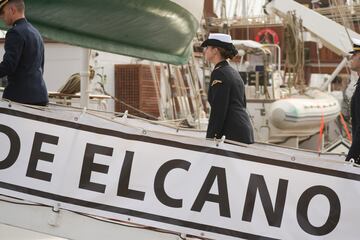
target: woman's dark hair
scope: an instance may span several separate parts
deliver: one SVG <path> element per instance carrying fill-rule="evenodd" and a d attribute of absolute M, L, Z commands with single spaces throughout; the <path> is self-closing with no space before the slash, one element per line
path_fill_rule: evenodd
<path fill-rule="evenodd" d="M 222 47 L 216 47 L 219 51 L 220 55 L 225 59 L 231 58 L 229 59 L 231 59 L 236 56 L 237 52 L 236 54 L 233 50 L 221 48 Z"/>

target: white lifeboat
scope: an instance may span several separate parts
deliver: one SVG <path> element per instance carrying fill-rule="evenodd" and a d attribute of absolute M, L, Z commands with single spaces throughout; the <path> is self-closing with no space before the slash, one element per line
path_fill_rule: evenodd
<path fill-rule="evenodd" d="M 305 95 L 300 95 L 291 98 L 278 100 L 271 105 L 270 112 L 270 119 L 272 124 L 279 129 L 284 130 L 302 130 L 315 128 L 319 128 L 322 120 L 325 124 L 334 119 L 340 114 L 340 105 L 337 99 L 331 95 L 314 89 L 312 89 L 307 91 Z"/>

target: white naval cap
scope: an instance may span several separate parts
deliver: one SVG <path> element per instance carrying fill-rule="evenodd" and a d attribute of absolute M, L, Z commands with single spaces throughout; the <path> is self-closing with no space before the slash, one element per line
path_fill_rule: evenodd
<path fill-rule="evenodd" d="M 227 43 L 232 43 L 232 39 L 230 35 L 221 33 L 210 33 L 208 39 L 212 39 Z"/>
<path fill-rule="evenodd" d="M 210 33 L 208 37 L 201 45 L 201 47 L 205 47 L 210 46 L 219 47 L 230 51 L 232 56 L 231 57 L 231 58 L 238 54 L 238 52 L 234 45 L 233 44 L 231 36 L 227 34 L 219 33 Z"/>

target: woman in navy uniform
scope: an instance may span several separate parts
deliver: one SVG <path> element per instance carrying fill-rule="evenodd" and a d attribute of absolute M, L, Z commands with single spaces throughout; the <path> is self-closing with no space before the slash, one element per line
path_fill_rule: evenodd
<path fill-rule="evenodd" d="M 227 139 L 244 143 L 250 144 L 254 142 L 253 129 L 248 115 L 246 109 L 246 101 L 244 84 L 239 73 L 230 66 L 226 59 L 231 58 L 237 55 L 237 51 L 232 42 L 230 35 L 217 33 L 215 34 L 210 34 L 208 39 L 200 45 L 204 48 L 205 59 L 216 65 L 211 75 L 211 79 L 208 94 L 208 100 L 211 106 L 211 110 L 207 132 L 207 138 L 222 138 L 223 135 Z"/>
<path fill-rule="evenodd" d="M 0 16 L 6 25 L 11 27 L 7 32 L 5 39 L 5 52 L 3 60 L 0 64 L 0 77 L 7 76 L 8 84 L 3 93 L 3 98 L 13 101 L 27 104 L 40 105 L 46 105 L 48 102 L 48 94 L 45 83 L 43 79 L 44 59 L 44 49 L 43 40 L 39 32 L 25 19 L 25 5 L 23 0 L 0 0 Z"/>
<path fill-rule="evenodd" d="M 352 144 L 350 148 L 347 156 L 346 161 L 353 159 L 358 164 L 360 164 L 360 158 L 359 160 L 360 152 L 360 86 L 359 88 L 360 82 L 360 78 L 359 78 L 356 84 L 355 90 L 351 99 L 351 112 L 352 134 Z M 356 39 L 353 39 L 354 44 L 353 45 L 353 51 L 349 52 L 352 54 L 351 59 L 351 70 L 357 72 L 360 77 L 360 40 Z"/>

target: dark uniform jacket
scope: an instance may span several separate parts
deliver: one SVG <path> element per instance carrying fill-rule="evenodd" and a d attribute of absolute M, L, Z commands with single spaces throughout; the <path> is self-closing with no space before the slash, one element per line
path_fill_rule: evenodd
<path fill-rule="evenodd" d="M 221 138 L 224 134 L 226 139 L 246 143 L 254 143 L 253 129 L 248 115 L 246 111 L 246 101 L 244 84 L 239 73 L 230 66 L 227 61 L 222 61 L 216 65 L 211 75 L 211 78 L 208 95 L 208 100 L 211 106 L 211 110 L 207 133 L 207 138 Z"/>
<path fill-rule="evenodd" d="M 5 40 L 5 52 L 3 60 L 0 64 L 0 77 L 7 76 L 8 82 L 8 86 L 4 89 L 3 98 L 22 103 L 40 105 L 46 105 L 48 102 L 48 95 L 44 80 L 43 79 L 44 57 L 44 46 L 42 38 L 39 32 L 24 18 L 16 21 L 11 29 L 8 30 Z"/>
<path fill-rule="evenodd" d="M 360 155 L 360 85 L 360 78 L 359 78 L 356 84 L 356 86 L 355 90 L 351 99 L 351 115 L 352 121 L 351 119 L 352 127 L 352 144 L 349 150 L 346 160 L 349 161 L 350 159 L 354 159 L 356 163 L 360 163 L 359 157 Z"/>

